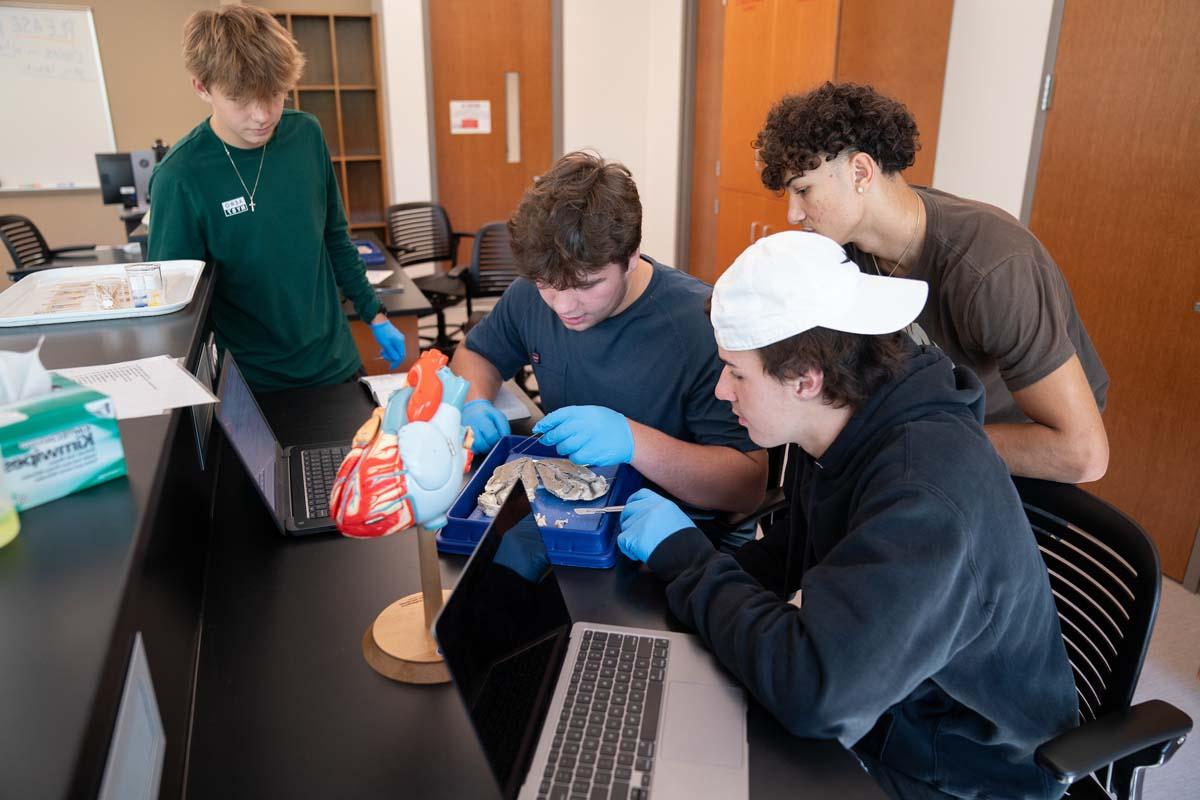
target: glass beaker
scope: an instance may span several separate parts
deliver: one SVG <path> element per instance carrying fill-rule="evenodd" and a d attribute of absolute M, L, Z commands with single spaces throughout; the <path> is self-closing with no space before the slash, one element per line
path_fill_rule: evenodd
<path fill-rule="evenodd" d="M 126 266 L 125 270 L 130 290 L 130 294 L 133 307 L 140 308 L 162 305 L 164 301 L 164 284 L 160 265 L 156 263 L 140 263 Z"/>

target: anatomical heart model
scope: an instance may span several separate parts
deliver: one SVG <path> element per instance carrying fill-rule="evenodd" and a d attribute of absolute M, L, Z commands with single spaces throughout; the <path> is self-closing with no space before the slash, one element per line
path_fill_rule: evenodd
<path fill-rule="evenodd" d="M 402 598 L 384 609 L 363 637 L 363 655 L 375 670 L 392 679 L 410 683 L 440 683 L 450 679 L 429 630 L 443 602 L 435 534 L 447 523 L 446 515 L 461 488 L 464 473 L 470 469 L 472 432 L 461 425 L 461 408 L 470 384 L 447 369 L 447 357 L 436 349 L 424 352 L 408 373 L 408 385 L 391 396 L 386 409 L 378 408 L 354 436 L 353 446 L 340 467 L 331 494 L 331 515 L 343 535 L 358 538 L 377 538 L 416 526 L 422 591 Z"/>
<path fill-rule="evenodd" d="M 408 386 L 393 394 L 385 409 L 378 407 L 355 435 L 352 449 L 341 464 L 332 489 L 330 503 L 332 517 L 343 535 L 360 538 L 384 536 L 419 524 L 434 532 L 445 526 L 448 510 L 461 489 L 462 477 L 471 465 L 471 431 L 461 425 L 461 408 L 470 384 L 448 370 L 447 357 L 435 349 L 424 352 L 408 373 Z"/>

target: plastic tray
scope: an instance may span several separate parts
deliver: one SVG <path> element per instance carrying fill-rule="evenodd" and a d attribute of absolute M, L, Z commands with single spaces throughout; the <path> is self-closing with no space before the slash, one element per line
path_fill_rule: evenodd
<path fill-rule="evenodd" d="M 610 467 L 592 467 L 593 471 L 609 479 L 609 490 L 605 495 L 590 501 L 563 501 L 539 486 L 532 504 L 533 512 L 546 515 L 548 525 L 540 528 L 551 562 L 556 565 L 601 568 L 611 567 L 615 562 L 616 535 L 619 529 L 619 514 L 577 515 L 572 510 L 576 508 L 622 504 L 642 483 L 641 475 L 628 464 Z M 497 466 L 522 456 L 560 458 L 554 449 L 538 442 L 510 457 L 511 449 L 527 440 L 525 436 L 505 436 L 497 443 L 451 507 L 447 524 L 436 537 L 440 552 L 467 554 L 472 552 L 491 521 L 477 506 L 477 498 Z M 564 527 L 555 527 L 554 520 L 568 519 Z M 513 491 L 523 490 L 519 482 Z"/>
<path fill-rule="evenodd" d="M 125 268 L 132 264 L 95 265 L 47 269 L 34 272 L 0 293 L 0 327 L 7 327 L 160 315 L 171 313 L 187 306 L 193 298 L 204 264 L 198 260 L 169 260 L 157 262 L 161 267 L 164 285 L 164 303 L 158 306 L 135 308 L 123 308 L 45 312 L 45 307 L 56 288 L 69 283 L 79 283 L 102 279 L 125 278 Z"/>

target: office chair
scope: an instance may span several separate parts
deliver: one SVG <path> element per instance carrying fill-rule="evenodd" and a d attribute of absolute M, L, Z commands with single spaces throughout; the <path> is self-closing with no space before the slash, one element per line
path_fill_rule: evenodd
<path fill-rule="evenodd" d="M 436 347 L 449 354 L 459 344 L 447 330 L 444 310 L 466 300 L 468 316 L 471 312 L 469 287 L 463 276 L 468 267 L 457 265 L 458 242 L 464 237 L 473 237 L 473 233 L 457 232 L 452 229 L 447 212 L 439 204 L 423 202 L 409 202 L 390 206 L 386 212 L 390 243 L 388 247 L 402 267 L 424 263 L 449 262 L 449 271 L 414 279 L 416 285 L 428 299 L 436 316 L 436 337 L 421 336 L 421 340 L 424 347 Z"/>
<path fill-rule="evenodd" d="M 12 258 L 14 269 L 8 272 L 11 279 L 15 281 L 38 269 L 63 265 L 53 263 L 55 259 L 63 257 L 70 258 L 69 253 L 78 252 L 84 257 L 83 252 L 96 249 L 94 244 L 69 246 L 51 249 L 34 223 L 27 217 L 13 214 L 0 216 L 0 237 Z"/>
<path fill-rule="evenodd" d="M 1095 798 L 1130 800 L 1140 799 L 1145 769 L 1165 763 L 1182 744 L 1192 727 L 1192 719 L 1174 706 L 1156 699 L 1130 706 L 1146 653 L 1157 610 L 1161 585 L 1160 564 L 1155 546 L 1138 524 L 1110 505 L 1075 486 L 1025 478 L 1014 478 L 1045 562 L 1079 699 L 1080 726 L 1038 747 L 1035 760 L 1063 784 L 1069 784 L 1068 797 L 1072 800 Z"/>

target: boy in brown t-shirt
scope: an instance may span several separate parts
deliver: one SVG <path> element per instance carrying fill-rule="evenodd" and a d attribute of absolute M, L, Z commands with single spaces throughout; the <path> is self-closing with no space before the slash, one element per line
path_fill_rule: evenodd
<path fill-rule="evenodd" d="M 808 94 L 784 97 L 770 112 L 756 142 L 764 186 L 788 194 L 790 222 L 841 242 L 863 271 L 925 280 L 930 286 L 929 300 L 910 332 L 917 339 L 939 345 L 956 363 L 970 366 L 986 385 L 986 432 L 1013 474 L 1073 483 L 1098 480 L 1107 469 L 1108 443 L 1100 413 L 1106 401 L 1108 376 L 1079 317 L 1064 277 L 1040 241 L 1008 214 L 990 205 L 907 184 L 900 172 L 914 162 L 918 129 L 904 105 L 865 86 L 827 83 Z"/>

